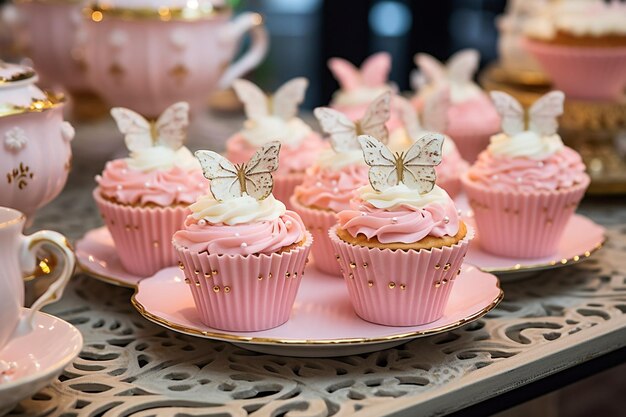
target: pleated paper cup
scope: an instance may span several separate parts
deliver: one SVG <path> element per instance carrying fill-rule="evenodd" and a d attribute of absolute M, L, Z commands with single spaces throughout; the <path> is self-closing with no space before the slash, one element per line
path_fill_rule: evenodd
<path fill-rule="evenodd" d="M 285 174 L 278 173 L 274 175 L 274 184 L 272 192 L 275 198 L 284 203 L 289 210 L 294 210 L 290 203 L 290 199 L 294 192 L 295 188 L 299 185 L 301 185 L 304 180 L 305 176 L 304 172 L 293 172 Z"/>
<path fill-rule="evenodd" d="M 341 276 L 340 268 L 336 258 L 337 254 L 332 244 L 328 234 L 329 229 L 337 223 L 336 212 L 309 208 L 299 203 L 295 195 L 290 200 L 293 210 L 299 214 L 303 221 L 307 230 L 313 235 L 314 241 L 311 249 L 315 263 L 316 268 L 325 273 L 336 276 L 340 278 Z"/>
<path fill-rule="evenodd" d="M 562 90 L 568 97 L 592 100 L 614 100 L 622 98 L 626 84 L 626 47 L 580 47 L 550 44 L 526 39 L 523 43 L 524 48 L 534 56 L 551 79 L 556 89 Z"/>
<path fill-rule="evenodd" d="M 565 190 L 549 192 L 543 191 L 531 193 L 516 193 L 493 191 L 477 184 L 464 175 L 461 179 L 474 215 L 480 244 L 483 249 L 496 255 L 513 258 L 531 258 L 546 257 L 556 253 L 561 237 L 568 222 L 584 195 L 589 183 L 589 177 L 582 183 Z"/>
<path fill-rule="evenodd" d="M 329 236 L 339 256 L 339 263 L 342 269 L 351 302 L 357 315 L 363 319 L 378 324 L 390 326 L 415 326 L 435 321 L 442 317 L 455 281 L 458 275 L 470 242 L 473 237 L 473 230 L 468 227 L 467 235 L 454 245 L 426 250 L 410 250 L 406 251 L 364 247 L 350 244 L 337 237 L 337 225 L 329 230 Z"/>
<path fill-rule="evenodd" d="M 174 233 L 182 228 L 185 219 L 190 212 L 186 206 L 162 207 L 138 207 L 119 204 L 109 201 L 102 197 L 97 187 L 92 194 L 114 242 L 116 251 L 124 268 L 133 275 L 147 277 L 166 267 L 174 266 L 177 262 L 177 256 L 171 245 L 171 240 Z"/>
<path fill-rule="evenodd" d="M 222 255 L 193 252 L 173 241 L 180 262 L 179 266 L 183 271 L 193 297 L 196 308 L 203 323 L 211 328 L 229 331 L 261 331 L 279 326 L 288 320 L 304 273 L 305 266 L 312 242 L 312 236 L 307 232 L 305 243 L 287 252 L 280 253 L 251 255 Z"/>

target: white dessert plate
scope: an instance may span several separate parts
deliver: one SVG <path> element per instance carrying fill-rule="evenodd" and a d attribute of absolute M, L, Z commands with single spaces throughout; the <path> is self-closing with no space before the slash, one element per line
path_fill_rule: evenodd
<path fill-rule="evenodd" d="M 89 231 L 84 237 L 76 242 L 75 252 L 78 264 L 83 271 L 92 276 L 107 283 L 130 288 L 135 288 L 140 280 L 144 278 L 130 273 L 124 269 L 118 256 L 111 236 L 107 228 L 104 226 Z"/>
<path fill-rule="evenodd" d="M 246 349 L 264 353 L 287 356 L 318 357 L 343 356 L 376 351 L 395 346 L 415 338 L 431 335 L 455 329 L 481 317 L 494 308 L 502 299 L 503 293 L 495 276 L 468 265 L 463 266 L 460 276 L 456 278 L 444 316 L 435 322 L 419 326 L 407 327 L 391 327 L 374 324 L 360 319 L 353 311 L 343 279 L 319 272 L 311 262 L 301 284 L 290 320 L 279 327 L 259 332 L 231 332 L 210 328 L 202 323 L 196 310 L 191 293 L 179 268 L 175 267 L 163 269 L 154 276 L 140 282 L 131 301 L 139 313 L 149 320 L 174 331 L 204 338 L 227 341 Z"/>
<path fill-rule="evenodd" d="M 503 282 L 513 281 L 533 275 L 540 271 L 574 264 L 583 261 L 589 257 L 604 244 L 606 229 L 584 216 L 575 213 L 567 224 L 556 253 L 549 257 L 526 259 L 507 258 L 492 254 L 483 250 L 480 245 L 480 236 L 478 230 L 465 258 L 465 262 L 475 265 L 484 271 L 498 275 Z M 475 228 L 475 221 L 471 218 L 466 217 L 462 219 L 470 226 Z"/>
<path fill-rule="evenodd" d="M 33 319 L 33 330 L 25 335 L 16 337 L 0 350 L 0 402 L 0 415 L 6 414 L 20 401 L 36 393 L 60 375 L 62 371 L 79 353 L 83 345 L 83 339 L 81 333 L 72 325 L 60 319 L 42 312 L 36 312 Z"/>

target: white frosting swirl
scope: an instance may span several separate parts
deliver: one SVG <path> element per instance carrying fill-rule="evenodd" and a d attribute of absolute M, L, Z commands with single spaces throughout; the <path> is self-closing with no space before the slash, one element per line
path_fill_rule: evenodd
<path fill-rule="evenodd" d="M 243 195 L 239 197 L 221 202 L 215 199 L 211 194 L 201 196 L 193 205 L 189 206 L 193 217 L 197 220 L 203 219 L 212 224 L 219 224 L 234 225 L 265 221 L 272 221 L 285 214 L 286 208 L 284 204 L 278 200 L 271 194 L 266 198 L 260 201 L 248 195 Z"/>
<path fill-rule="evenodd" d="M 144 172 L 150 172 L 156 170 L 168 170 L 174 167 L 178 167 L 184 170 L 200 169 L 199 161 L 193 155 L 188 148 L 183 146 L 177 150 L 164 146 L 154 146 L 147 148 L 131 152 L 130 157 L 125 159 L 130 168 Z"/>
<path fill-rule="evenodd" d="M 279 140 L 284 144 L 291 147 L 297 147 L 302 140 L 311 133 L 311 128 L 304 122 L 300 118 L 294 117 L 287 121 L 274 115 L 253 120 L 247 120 L 244 124 L 244 128 L 240 133 L 253 147 L 259 147 L 271 141 Z"/>
<path fill-rule="evenodd" d="M 559 135 L 555 134 L 547 136 L 542 136 L 532 131 L 526 131 L 510 136 L 504 133 L 500 133 L 491 137 L 490 144 L 487 149 L 493 156 L 524 157 L 536 160 L 544 160 L 563 149 L 564 145 Z"/>
<path fill-rule="evenodd" d="M 356 191 L 362 200 L 369 202 L 373 206 L 380 209 L 389 209 L 401 205 L 406 205 L 418 208 L 422 208 L 428 205 L 437 203 L 443 205 L 449 204 L 451 199 L 446 191 L 436 185 L 430 192 L 421 195 L 415 190 L 410 188 L 404 184 L 400 183 L 381 192 L 376 191 L 369 185 L 361 187 Z"/>
<path fill-rule="evenodd" d="M 378 87 L 367 87 L 363 86 L 349 91 L 340 90 L 333 94 L 332 104 L 334 106 L 351 106 L 365 104 L 369 104 L 385 92 L 390 91 L 394 91 L 391 86 L 386 85 Z"/>
<path fill-rule="evenodd" d="M 355 150 L 344 152 L 336 152 L 332 149 L 326 149 L 319 153 L 317 161 L 317 165 L 324 168 L 338 171 L 347 166 L 354 165 L 365 165 L 363 157 L 363 152 L 360 150 Z"/>
<path fill-rule="evenodd" d="M 547 6 L 543 14 L 527 22 L 524 31 L 528 36 L 541 39 L 552 39 L 560 31 L 580 36 L 626 35 L 626 4 L 618 1 L 608 3 L 601 0 L 589 1 L 578 0 L 559 3 Z"/>

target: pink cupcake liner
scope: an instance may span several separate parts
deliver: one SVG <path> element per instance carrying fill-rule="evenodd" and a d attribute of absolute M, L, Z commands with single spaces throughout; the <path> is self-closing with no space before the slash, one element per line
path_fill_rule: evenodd
<path fill-rule="evenodd" d="M 280 253 L 252 255 L 222 255 L 193 252 L 173 242 L 180 261 L 179 265 L 183 271 L 193 297 L 198 312 L 203 323 L 212 328 L 230 331 L 258 331 L 273 328 L 285 323 L 289 318 L 303 274 L 312 242 L 312 236 L 307 232 L 305 243 L 287 252 Z"/>
<path fill-rule="evenodd" d="M 339 261 L 348 290 L 350 299 L 357 315 L 363 319 L 374 323 L 391 326 L 415 326 L 435 321 L 442 317 L 455 280 L 458 275 L 470 242 L 473 237 L 473 231 L 469 228 L 464 239 L 452 246 L 418 251 L 412 250 L 406 251 L 363 247 L 350 244 L 341 240 L 337 235 L 337 225 L 329 230 L 329 236 L 339 256 Z"/>
<path fill-rule="evenodd" d="M 548 44 L 526 39 L 523 43 L 524 48 L 534 56 L 551 79 L 555 87 L 563 91 L 568 97 L 593 100 L 613 100 L 622 98 L 626 84 L 626 47 L 578 47 Z"/>
<path fill-rule="evenodd" d="M 454 141 L 463 159 L 471 164 L 476 160 L 478 156 L 489 144 L 491 136 L 497 132 L 474 134 L 470 132 L 464 131 L 459 132 L 455 131 L 447 131 L 446 134 L 450 136 Z"/>
<path fill-rule="evenodd" d="M 276 174 L 274 177 L 274 186 L 272 192 L 275 198 L 284 203 L 289 210 L 294 210 L 290 203 L 290 199 L 293 194 L 296 187 L 302 183 L 305 177 L 305 173 L 292 173 L 285 174 Z"/>
<path fill-rule="evenodd" d="M 315 267 L 321 271 L 330 275 L 341 277 L 341 273 L 339 265 L 336 258 L 337 254 L 332 244 L 328 234 L 329 229 L 337 223 L 336 213 L 329 211 L 308 208 L 299 203 L 294 194 L 290 201 L 292 207 L 301 217 L 308 231 L 312 234 L 314 241 L 311 249 L 315 263 Z"/>
<path fill-rule="evenodd" d="M 583 197 L 590 182 L 588 176 L 585 182 L 563 191 L 528 193 L 508 193 L 489 190 L 473 182 L 466 175 L 462 177 L 463 185 L 473 212 L 480 244 L 483 249 L 496 255 L 514 258 L 535 258 L 553 255 L 557 250 L 559 242 L 566 225 Z"/>
<path fill-rule="evenodd" d="M 93 196 L 114 242 L 116 250 L 122 264 L 127 271 L 135 275 L 147 277 L 166 267 L 177 265 L 177 256 L 171 245 L 171 240 L 174 233 L 182 228 L 185 219 L 190 212 L 188 208 L 182 206 L 168 207 L 139 207 L 117 204 L 104 199 L 96 187 Z"/>

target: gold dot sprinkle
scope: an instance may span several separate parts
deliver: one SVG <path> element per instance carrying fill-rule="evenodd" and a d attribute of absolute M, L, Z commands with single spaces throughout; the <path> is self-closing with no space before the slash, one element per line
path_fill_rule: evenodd
<path fill-rule="evenodd" d="M 258 279 L 259 281 L 263 280 L 263 275 L 261 274 L 258 275 Z"/>
<path fill-rule="evenodd" d="M 205 278 L 209 279 L 209 278 L 213 277 L 212 276 L 210 272 L 205 272 L 204 274 Z"/>
<path fill-rule="evenodd" d="M 271 279 L 273 276 L 271 272 L 268 274 L 268 279 Z"/>
<path fill-rule="evenodd" d="M 290 278 L 291 274 L 290 272 L 286 272 L 285 275 L 286 278 Z"/>
<path fill-rule="evenodd" d="M 580 259 L 581 258 L 577 255 L 573 257 L 573 261 L 576 262 L 578 262 Z"/>
<path fill-rule="evenodd" d="M 584 254 L 585 257 L 589 257 L 591 254 L 592 253 L 588 251 L 587 250 Z"/>
<path fill-rule="evenodd" d="M 402 290 L 406 290 L 406 284 L 400 284 L 400 289 Z"/>
<path fill-rule="evenodd" d="M 178 267 L 182 270 L 186 269 L 185 268 L 184 264 L 181 262 L 179 262 Z"/>
<path fill-rule="evenodd" d="M 212 270 L 211 273 L 213 276 L 217 276 L 219 274 L 218 270 Z"/>
<path fill-rule="evenodd" d="M 339 255 L 335 255 L 336 260 L 339 261 L 341 260 L 339 259 L 341 259 Z"/>
<path fill-rule="evenodd" d="M 201 285 L 199 281 L 194 281 L 195 285 L 198 287 L 202 286 Z"/>
<path fill-rule="evenodd" d="M 184 281 L 186 284 L 190 284 L 190 280 L 187 278 L 185 278 Z"/>
<path fill-rule="evenodd" d="M 194 271 L 195 275 L 199 275 L 200 273 L 200 271 L 198 270 L 196 270 Z"/>
<path fill-rule="evenodd" d="M 390 290 L 391 289 L 394 289 L 396 287 L 396 283 L 394 282 L 389 282 L 388 286 Z"/>
<path fill-rule="evenodd" d="M 357 265 L 356 264 L 355 262 L 351 261 L 349 265 L 351 269 L 355 269 Z"/>
<path fill-rule="evenodd" d="M 298 273 L 296 272 L 293 273 L 293 278 L 297 278 L 298 277 Z"/>
<path fill-rule="evenodd" d="M 229 293 L 231 290 L 232 289 L 228 286 L 224 286 L 224 289 L 223 289 L 225 293 Z"/>
<path fill-rule="evenodd" d="M 373 287 L 374 283 L 373 281 L 368 281 L 368 287 L 371 287 L 369 288 Z"/>
<path fill-rule="evenodd" d="M 560 263 L 564 265 L 567 264 L 568 260 L 564 258 L 562 259 L 561 259 Z"/>
<path fill-rule="evenodd" d="M 213 287 L 213 291 L 216 293 L 218 293 L 220 291 L 220 287 L 216 285 Z"/>
<path fill-rule="evenodd" d="M 368 263 L 366 262 L 363 263 L 363 268 L 366 269 L 368 268 Z"/>
<path fill-rule="evenodd" d="M 436 287 L 434 288 L 439 288 L 441 286 L 441 282 L 440 281 L 436 281 L 434 285 Z"/>
<path fill-rule="evenodd" d="M 435 270 L 439 270 L 441 268 L 440 264 L 437 264 L 434 266 Z"/>
<path fill-rule="evenodd" d="M 448 279 L 446 278 L 445 277 L 442 281 L 442 285 L 443 283 L 444 285 L 448 283 Z"/>
<path fill-rule="evenodd" d="M 444 266 L 443 270 L 446 271 L 447 271 L 451 268 L 451 264 L 450 263 L 446 263 Z"/>
<path fill-rule="evenodd" d="M 349 276 L 350 279 L 354 279 L 354 274 L 352 273 L 350 273 Z"/>

